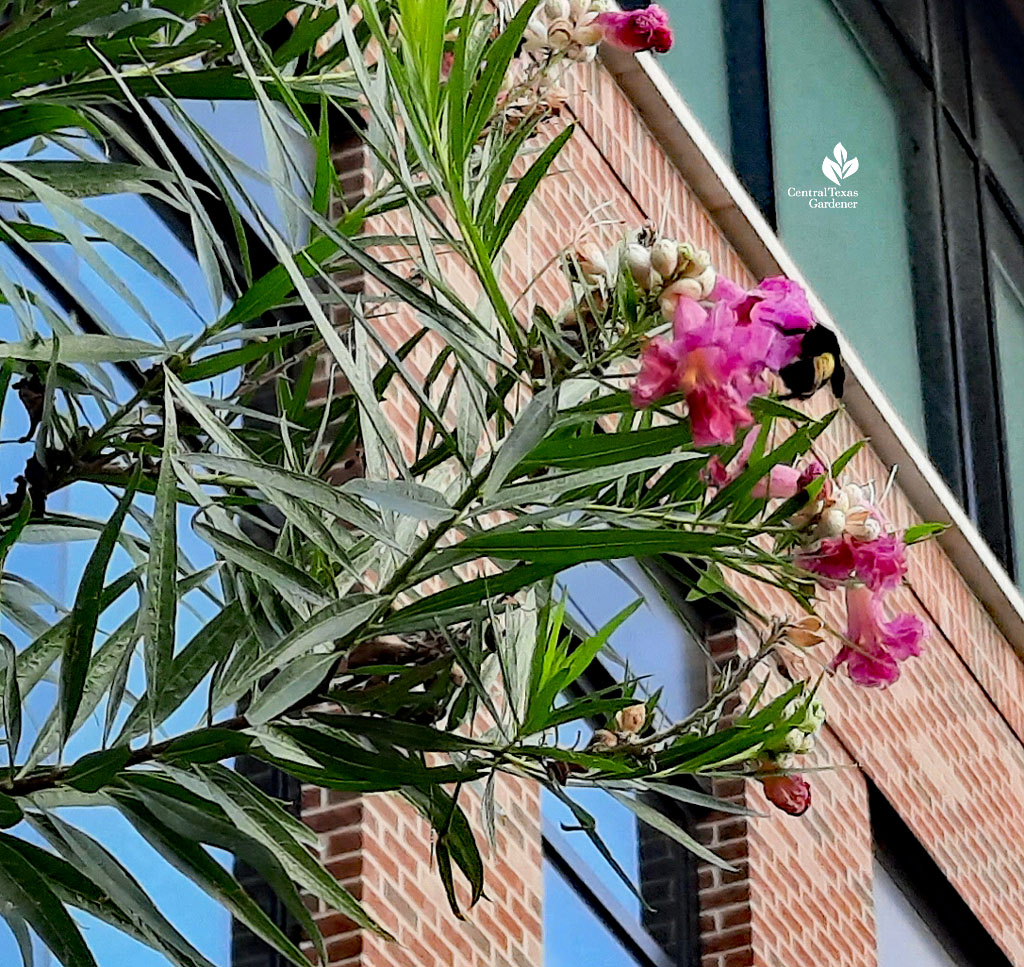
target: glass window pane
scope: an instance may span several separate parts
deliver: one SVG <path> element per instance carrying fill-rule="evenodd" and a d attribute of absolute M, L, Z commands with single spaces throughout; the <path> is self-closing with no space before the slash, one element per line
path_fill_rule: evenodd
<path fill-rule="evenodd" d="M 897 111 L 883 82 L 827 0 L 767 0 L 765 7 L 777 207 L 779 231 L 788 248 L 908 427 L 924 440 L 924 418 L 916 340 L 913 294 Z M 822 173 L 823 162 L 840 142 L 860 166 L 834 186 Z M 857 190 L 857 208 L 812 208 L 821 198 L 791 195 L 791 190 Z"/>
<path fill-rule="evenodd" d="M 878 958 L 878 967 L 958 967 L 957 962 L 952 959 L 877 858 L 874 864 L 874 895 Z"/>
<path fill-rule="evenodd" d="M 656 587 L 632 561 L 613 564 L 590 563 L 577 566 L 559 576 L 559 584 L 568 592 L 570 613 L 590 632 L 602 627 L 640 596 L 645 603 L 621 625 L 611 637 L 610 646 L 602 656 L 610 664 L 612 673 L 620 678 L 627 666 L 631 675 L 648 676 L 641 684 L 641 690 L 650 694 L 662 687 L 661 709 L 672 719 L 682 718 L 702 701 L 706 692 L 706 667 L 704 655 L 690 630 L 661 596 L 668 591 Z"/>
<path fill-rule="evenodd" d="M 1001 401 L 1004 414 L 1018 414 L 1024 411 L 1024 383 L 1019 376 L 1024 370 L 1024 298 L 1001 261 L 993 256 L 991 263 L 991 285 L 996 328 L 997 350 L 1001 389 Z M 1018 561 L 1024 544 L 1024 427 L 1019 419 L 1004 419 L 1005 447 L 1011 502 L 1011 518 Z"/>
<path fill-rule="evenodd" d="M 556 869 L 549 862 L 544 869 L 544 967 L 578 967 L 581 963 L 593 967 L 627 967 L 638 963 L 621 945 Z"/>
<path fill-rule="evenodd" d="M 721 0 L 687 0 L 685 7 L 670 11 L 676 18 L 677 39 L 670 51 L 657 57 L 659 63 L 711 138 L 726 157 L 730 156 L 731 144 L 726 61 Z"/>
<path fill-rule="evenodd" d="M 570 788 L 565 791 L 595 818 L 597 831 L 615 859 L 635 884 L 641 887 L 640 855 L 637 820 L 631 811 L 600 789 Z M 639 900 L 615 872 L 584 832 L 565 832 L 560 834 L 572 849 L 589 868 L 588 873 L 603 884 L 607 891 L 639 922 L 642 914 Z M 575 825 L 574 816 L 567 806 L 546 790 L 542 794 L 542 808 L 545 816 L 560 828 L 561 824 Z"/>

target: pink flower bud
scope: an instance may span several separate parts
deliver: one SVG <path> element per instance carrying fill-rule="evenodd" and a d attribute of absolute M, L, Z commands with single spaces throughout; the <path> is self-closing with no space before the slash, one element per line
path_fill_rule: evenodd
<path fill-rule="evenodd" d="M 604 40 L 611 44 L 635 52 L 653 50 L 659 53 L 666 53 L 672 47 L 673 37 L 666 11 L 655 3 L 647 7 L 635 10 L 607 12 L 599 15 L 598 21 L 605 29 Z"/>
<path fill-rule="evenodd" d="M 803 814 L 810 806 L 812 797 L 810 784 L 800 775 L 796 774 L 776 775 L 767 776 L 761 779 L 766 798 L 781 810 L 791 815 L 798 816 Z"/>

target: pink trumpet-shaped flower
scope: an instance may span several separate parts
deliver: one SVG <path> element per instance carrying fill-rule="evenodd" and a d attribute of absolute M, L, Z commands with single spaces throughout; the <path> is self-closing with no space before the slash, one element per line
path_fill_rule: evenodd
<path fill-rule="evenodd" d="M 830 582 L 842 582 L 856 577 L 872 591 L 891 590 L 898 587 L 907 569 L 904 540 L 900 535 L 886 534 L 872 540 L 863 540 L 844 534 L 839 536 L 823 539 L 815 550 L 802 550 L 796 556 L 796 564 Z"/>
<path fill-rule="evenodd" d="M 634 52 L 652 50 L 663 54 L 672 47 L 673 35 L 666 11 L 655 3 L 643 8 L 627 11 L 604 12 L 598 15 L 595 22 L 604 29 L 603 39 L 610 44 Z"/>
<path fill-rule="evenodd" d="M 803 776 L 797 774 L 783 775 L 769 775 L 761 779 L 766 797 L 777 807 L 788 814 L 796 816 L 802 815 L 809 807 L 811 803 L 811 787 Z"/>
<path fill-rule="evenodd" d="M 926 634 L 923 621 L 916 615 L 903 612 L 888 622 L 883 619 L 881 597 L 866 587 L 847 588 L 846 596 L 848 619 L 847 637 L 852 644 L 842 647 L 831 663 L 831 668 L 836 669 L 845 664 L 851 680 L 864 687 L 886 687 L 899 679 L 901 662 L 921 653 L 921 644 Z"/>
<path fill-rule="evenodd" d="M 735 311 L 740 324 L 750 324 L 761 328 L 762 336 L 766 343 L 765 357 L 768 367 L 776 371 L 795 360 L 799 355 L 803 333 L 814 325 L 814 318 L 804 290 L 800 284 L 781 276 L 766 278 L 752 290 L 745 290 L 732 280 L 719 276 L 712 298 L 727 305 Z"/>

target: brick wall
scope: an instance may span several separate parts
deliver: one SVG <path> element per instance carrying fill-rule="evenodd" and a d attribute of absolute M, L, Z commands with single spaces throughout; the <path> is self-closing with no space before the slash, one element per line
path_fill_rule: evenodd
<path fill-rule="evenodd" d="M 811 773 L 815 805 L 802 819 L 771 812 L 762 818 L 707 816 L 701 828 L 705 840 L 739 867 L 735 875 L 708 868 L 699 871 L 704 967 L 872 967 L 876 965 L 867 782 L 878 786 L 1014 964 L 1024 964 L 1024 851 L 1017 821 L 1024 812 L 1024 667 L 940 548 L 933 544 L 912 550 L 909 585 L 899 596 L 899 606 L 920 613 L 932 631 L 924 657 L 906 663 L 901 680 L 887 692 L 867 692 L 838 677 L 823 685 L 830 719 L 811 764 L 831 768 Z M 355 933 L 343 919 L 320 912 L 334 964 L 374 967 L 542 967 L 542 886 L 538 791 L 504 776 L 498 781 L 499 824 L 494 849 L 480 836 L 489 872 L 488 895 L 460 924 L 449 912 L 433 864 L 428 826 L 393 796 L 350 799 L 309 789 L 303 793 L 303 816 L 320 832 L 330 867 L 398 937 L 397 946 Z M 626 228 L 649 218 L 669 234 L 692 239 L 710 250 L 720 271 L 746 283 L 751 276 L 608 74 L 595 65 L 580 70 L 571 104 L 579 129 L 510 242 L 505 277 L 509 292 L 522 290 L 596 209 L 614 222 L 595 229 L 592 237 L 609 244 Z M 822 458 L 835 457 L 859 437 L 857 426 L 843 413 L 819 444 Z M 849 468 L 849 479 L 885 481 L 889 470 L 865 447 Z M 897 483 L 884 508 L 900 527 L 918 520 Z M 759 808 L 768 808 L 754 783 L 732 782 L 717 791 Z M 532 288 L 533 297 L 551 306 L 562 298 L 561 281 L 549 271 Z M 416 319 L 399 313 L 383 325 L 396 346 L 417 330 Z M 395 397 L 389 410 L 401 432 L 409 433 L 415 413 L 411 401 Z M 778 667 L 779 688 L 787 674 L 818 674 L 822 658 Z M 767 611 L 795 610 L 761 587 L 748 591 Z M 826 602 L 827 617 L 839 628 L 845 623 L 840 596 Z M 352 186 L 363 185 L 357 154 L 344 155 Z M 426 343 L 409 363 L 424 372 L 433 355 Z M 745 644 L 727 636 L 715 643 L 720 657 Z M 821 413 L 832 403 L 818 398 L 811 407 Z"/>

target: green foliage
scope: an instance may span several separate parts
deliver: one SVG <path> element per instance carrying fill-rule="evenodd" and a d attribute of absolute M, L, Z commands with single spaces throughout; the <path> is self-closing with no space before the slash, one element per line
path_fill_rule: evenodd
<path fill-rule="evenodd" d="M 308 962 L 210 850 L 223 850 L 261 872 L 322 954 L 324 944 L 298 893 L 305 890 L 366 928 L 387 935 L 309 852 L 316 839 L 281 806 L 224 764 L 247 754 L 323 789 L 399 793 L 432 824 L 438 872 L 457 914 L 456 878 L 466 879 L 473 904 L 486 894 L 486 867 L 462 803 L 479 794 L 492 818 L 496 772 L 547 785 L 625 880 L 593 822 L 566 787 L 598 786 L 699 856 L 719 862 L 671 821 L 671 801 L 730 810 L 699 787 L 707 773 L 750 774 L 764 750 L 780 749 L 801 684 L 726 729 L 716 729 L 723 704 L 783 636 L 776 628 L 752 663 L 685 721 L 619 734 L 614 745 L 565 746 L 560 725 L 615 728 L 617 714 L 637 703 L 634 678 L 593 692 L 581 687 L 588 669 L 639 601 L 591 635 L 568 620 L 554 578 L 573 565 L 633 558 L 678 577 L 693 598 L 710 596 L 756 618 L 733 588 L 736 575 L 766 581 L 808 604 L 807 576 L 793 565 L 783 531 L 797 504 L 770 512 L 753 488 L 776 466 L 798 460 L 828 426 L 772 399 L 756 403 L 758 445 L 748 467 L 713 495 L 701 476 L 711 453 L 695 447 L 675 398 L 642 415 L 632 407 L 619 373 L 663 321 L 656 303 L 621 272 L 599 311 L 582 300 L 575 320 L 551 307 L 527 314 L 502 280 L 503 248 L 574 133 L 568 125 L 538 146 L 547 108 L 521 118 L 508 109 L 506 80 L 536 0 L 504 24 L 481 4 L 430 0 L 360 1 L 359 12 L 302 5 L 291 32 L 276 30 L 296 0 L 8 2 L 0 32 L 0 145 L 28 149 L 0 163 L 0 202 L 30 203 L 0 223 L 0 243 L 73 300 L 73 281 L 48 271 L 46 245 L 65 245 L 149 325 L 152 341 L 126 337 L 100 313 L 56 314 L 51 295 L 0 269 L 0 295 L 20 338 L 0 345 L 0 409 L 11 413 L 16 386 L 36 444 L 22 484 L 0 505 L 0 562 L 26 541 L 89 542 L 88 564 L 71 598 L 49 623 L 35 609 L 47 596 L 13 571 L 2 574 L 2 721 L 9 762 L 0 772 L 0 889 L 0 907 L 30 964 L 29 928 L 68 967 L 94 963 L 69 909 L 86 911 L 183 966 L 209 967 L 106 846 L 73 825 L 65 807 L 115 808 L 161 855 L 294 965 Z M 96 254 L 102 243 L 191 305 L 195 301 L 152 252 L 85 202 L 127 192 L 178 214 L 220 317 L 187 338 L 164 338 L 158 305 L 148 304 Z M 262 180 L 310 229 L 298 245 L 251 199 L 246 168 L 189 117 L 184 99 L 246 99 L 259 111 L 269 162 Z M 339 213 L 332 146 L 358 133 L 370 152 L 375 179 L 366 197 Z M 116 498 L 108 520 L 54 512 L 48 498 L 73 485 Z M 58 683 L 58 701 L 24 754 L 22 707 L 41 680 Z M 401 439 L 383 402 L 402 396 L 416 407 L 416 439 Z M 396 310 L 416 319 L 421 331 L 396 348 L 380 326 Z M 311 178 L 293 169 L 285 146 L 301 130 L 315 159 Z M 185 527 L 205 544 L 216 563 L 198 570 L 181 549 Z M 398 211 L 406 234 L 381 234 L 380 214 Z M 198 600 L 206 610 L 186 644 L 178 636 Z M 353 294 L 344 279 L 360 271 L 377 294 Z M 193 728 L 175 714 L 199 701 L 205 715 Z M 766 448 L 781 420 L 797 427 L 777 448 Z M 338 487 L 332 473 L 344 458 L 357 469 Z M 142 693 L 129 692 L 129 669 L 144 672 Z M 407 250 L 411 273 L 381 251 Z M 313 377 L 323 368 L 338 377 L 328 392 Z M 907 531 L 908 542 L 936 533 L 927 525 Z M 42 205 L 55 228 L 30 221 Z M 203 165 L 184 153 L 190 139 Z"/>

